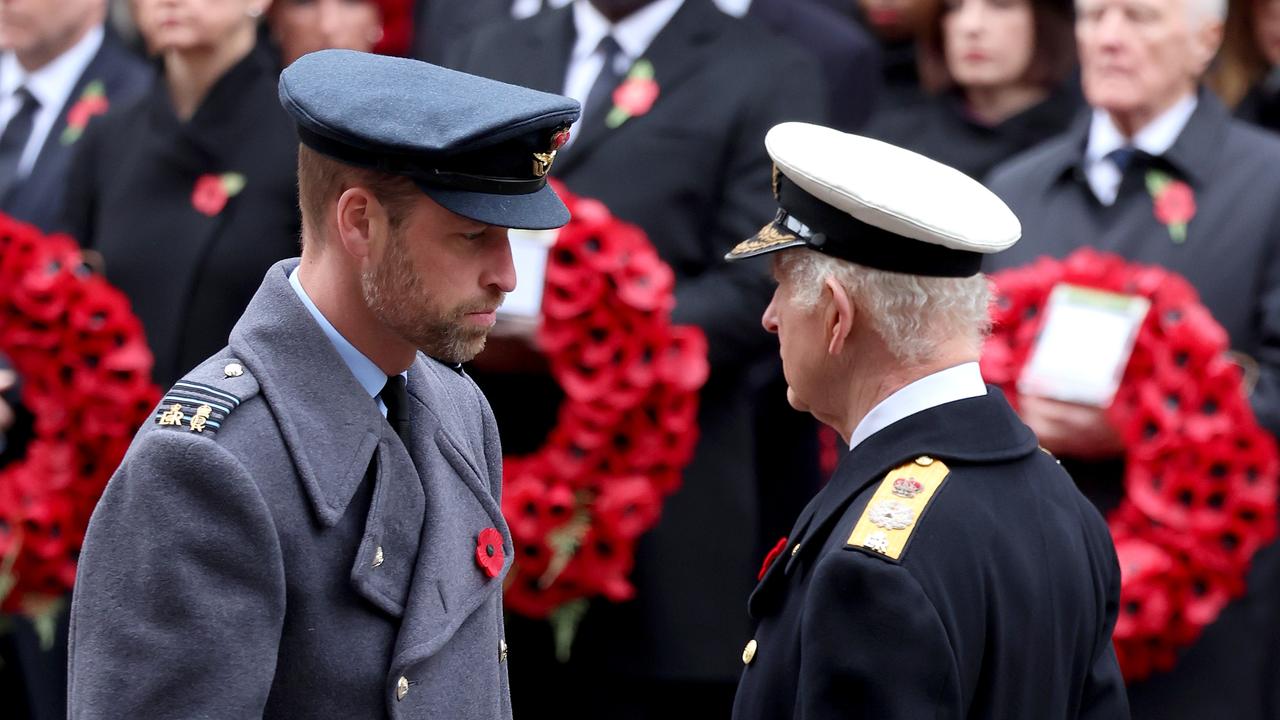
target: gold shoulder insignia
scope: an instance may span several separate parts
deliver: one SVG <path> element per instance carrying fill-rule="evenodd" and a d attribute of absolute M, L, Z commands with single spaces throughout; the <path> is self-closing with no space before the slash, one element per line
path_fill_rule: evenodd
<path fill-rule="evenodd" d="M 911 462 L 900 466 L 888 473 L 869 501 L 847 542 L 847 547 L 867 550 L 895 561 L 901 559 L 910 538 L 931 500 L 948 476 L 949 470 L 945 463 L 926 456 L 922 456 Z"/>

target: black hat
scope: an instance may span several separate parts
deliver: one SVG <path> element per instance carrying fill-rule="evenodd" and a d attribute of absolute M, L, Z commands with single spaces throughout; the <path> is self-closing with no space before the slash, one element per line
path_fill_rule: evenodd
<path fill-rule="evenodd" d="M 346 50 L 324 50 L 301 57 L 281 73 L 278 92 L 283 107 L 296 119 L 300 141 L 314 150 L 348 164 L 409 177 L 433 200 L 455 213 L 493 226 L 546 230 L 566 224 L 570 213 L 548 185 L 546 175 L 580 110 L 576 100 L 474 76 L 414 60 Z"/>

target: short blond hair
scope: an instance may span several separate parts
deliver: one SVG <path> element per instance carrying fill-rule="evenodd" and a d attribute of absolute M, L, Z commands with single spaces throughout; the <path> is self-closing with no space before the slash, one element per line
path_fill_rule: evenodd
<path fill-rule="evenodd" d="M 298 153 L 298 193 L 304 236 L 323 246 L 322 218 L 330 211 L 330 207 L 344 191 L 353 187 L 367 188 L 387 210 L 391 227 L 398 229 L 409 216 L 413 203 L 421 192 L 408 178 L 384 172 L 356 167 L 331 158 L 302 144 Z"/>

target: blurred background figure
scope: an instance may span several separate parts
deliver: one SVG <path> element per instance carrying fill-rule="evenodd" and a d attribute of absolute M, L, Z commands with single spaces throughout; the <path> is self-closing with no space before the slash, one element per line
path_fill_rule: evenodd
<path fill-rule="evenodd" d="M 1217 61 L 1208 78 L 1208 83 L 1229 107 L 1234 107 L 1237 117 L 1273 130 L 1280 130 L 1280 13 L 1280 0 L 1232 0 L 1226 21 L 1224 42 Z"/>
<path fill-rule="evenodd" d="M 259 20 L 269 8 L 269 0 L 135 0 L 137 25 L 147 48 L 161 59 L 162 76 L 144 100 L 110 117 L 89 132 L 79 148 L 68 191 L 65 217 L 68 230 L 86 247 L 100 253 L 107 278 L 127 295 L 141 320 L 155 358 L 154 381 L 163 387 L 175 381 L 183 372 L 223 346 L 231 329 L 271 264 L 298 252 L 295 181 L 296 137 L 277 100 L 275 60 L 257 44 Z"/>
<path fill-rule="evenodd" d="M 1075 59 L 1072 11 L 1067 0 L 946 0 L 934 10 L 917 46 L 923 86 L 930 93 L 922 103 L 913 107 L 887 106 L 877 116 L 866 134 L 921 153 L 981 180 L 995 165 L 1034 145 L 1066 130 L 1083 103 L 1074 77 Z"/>
<path fill-rule="evenodd" d="M 287 66 L 302 55 L 324 49 L 343 49 L 401 55 L 409 52 L 412 29 L 413 0 L 275 0 L 267 16 L 271 36 L 280 54 L 282 66 Z"/>
<path fill-rule="evenodd" d="M 110 109 L 131 104 L 144 94 L 152 73 L 143 61 L 128 52 L 105 26 L 107 0 L 8 0 L 0 3 L 0 212 L 51 231 L 57 223 L 73 154 L 86 129 Z M 65 645 L 42 651 L 35 629 L 23 618 L 11 618 L 10 633 L 0 629 L 0 691 L 5 713 L 12 711 L 18 717 L 65 718 Z M 20 379 L 8 369 L 8 362 L 0 354 L 0 467 L 22 456 L 32 433 L 32 416 L 18 402 Z"/>
<path fill-rule="evenodd" d="M 921 102 L 924 98 L 917 59 L 917 43 L 921 42 L 931 19 L 936 15 L 939 0 L 856 0 L 856 8 L 866 26 L 880 42 L 881 49 L 883 86 L 880 101 L 882 107 L 906 107 Z M 847 9 L 852 3 L 845 3 Z"/>
<path fill-rule="evenodd" d="M 1067 132 L 995 169 L 989 183 L 1022 220 L 1024 243 L 993 257 L 988 269 L 1025 265 L 1042 254 L 1060 258 L 1085 245 L 1178 272 L 1196 288 L 1203 303 L 1228 333 L 1232 348 L 1257 368 L 1257 381 L 1250 398 L 1259 422 L 1273 433 L 1280 431 L 1280 230 L 1274 218 L 1280 195 L 1275 169 L 1280 165 L 1280 139 L 1232 118 L 1223 103 L 1199 85 L 1221 42 L 1226 3 L 1219 0 L 1080 0 L 1076 27 L 1084 94 L 1093 111 Z M 1220 616 L 1178 660 L 1174 669 L 1129 686 L 1132 715 L 1139 720 L 1222 717 L 1250 720 L 1277 717 L 1280 668 L 1280 549 L 1273 545 L 1256 554 L 1245 596 L 1229 604 Z M 1123 444 L 1102 409 L 1022 395 L 1019 412 L 1046 448 L 1063 458 L 1081 488 L 1104 512 L 1114 507 L 1123 493 Z M 1153 177 L 1183 183 L 1193 198 L 1183 237 L 1169 226 L 1178 221 L 1157 212 L 1158 186 Z"/>
<path fill-rule="evenodd" d="M 773 357 L 758 319 L 771 293 L 766 267 L 726 265 L 722 255 L 774 216 L 769 160 L 761 140 L 772 125 L 791 119 L 822 120 L 825 91 L 814 58 L 753 23 L 727 16 L 708 0 L 581 0 L 515 23 L 494 23 L 455 48 L 450 64 L 458 69 L 550 92 L 560 92 L 584 102 L 584 113 L 551 171 L 575 193 L 600 200 L 619 218 L 640 225 L 676 275 L 674 322 L 701 326 L 709 340 L 711 375 L 700 396 L 699 443 L 679 489 L 665 501 L 659 524 L 640 541 L 633 578 L 638 596 L 628 603 L 594 602 L 581 623 L 568 666 L 556 663 L 548 624 L 512 618 L 508 626 L 513 701 L 517 715 L 554 713 L 566 718 L 728 717 L 741 664 L 740 653 L 748 632 L 745 604 L 767 543 L 760 536 L 760 508 L 753 415 L 758 366 Z M 550 377 L 529 371 L 476 374 L 494 406 L 507 453 L 522 454 L 540 445 L 554 421 L 558 391 Z M 651 64 L 657 97 L 620 124 L 608 125 L 615 90 L 641 59 Z M 771 480 L 804 485 L 800 472 Z"/>

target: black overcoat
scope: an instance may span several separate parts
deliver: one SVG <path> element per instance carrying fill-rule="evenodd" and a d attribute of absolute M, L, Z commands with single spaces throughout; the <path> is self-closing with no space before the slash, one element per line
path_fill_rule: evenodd
<path fill-rule="evenodd" d="M 298 252 L 299 223 L 296 196 L 296 135 L 277 98 L 277 69 L 265 51 L 254 50 L 217 81 L 191 119 L 184 123 L 175 116 L 164 80 L 157 81 L 149 95 L 125 111 L 105 117 L 82 139 L 72 172 L 65 213 L 67 228 L 82 245 L 102 254 L 107 279 L 127 295 L 143 325 L 155 359 L 154 380 L 164 387 L 223 346 L 234 324 L 247 305 L 269 265 Z M 199 177 L 233 173 L 243 177 L 244 186 L 213 216 L 200 211 L 193 195 Z"/>
<path fill-rule="evenodd" d="M 830 482 L 806 508 L 752 596 L 748 607 L 756 623 L 734 709 L 734 720 L 831 720 L 860 717 L 888 720 L 928 718 L 1128 718 L 1123 683 L 1110 639 L 1118 609 L 1120 574 L 1115 552 L 1104 520 L 1011 409 L 998 389 L 990 388 L 985 396 L 947 403 L 904 418 L 869 437 L 843 458 Z M 883 535 L 911 533 L 902 554 L 895 559 L 869 549 L 857 532 L 871 500 L 910 503 L 916 480 L 937 490 L 903 527 Z M 879 487 L 900 479 L 909 485 L 887 496 Z"/>

